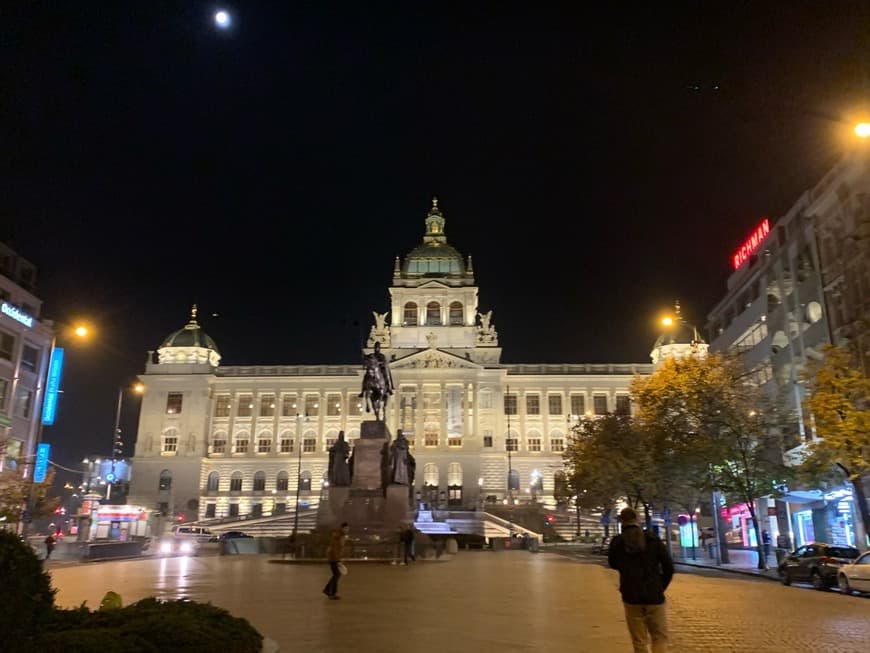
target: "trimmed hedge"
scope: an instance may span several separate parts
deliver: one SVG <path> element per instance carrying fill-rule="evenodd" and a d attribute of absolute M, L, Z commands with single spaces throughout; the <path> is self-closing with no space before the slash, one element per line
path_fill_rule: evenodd
<path fill-rule="evenodd" d="M 2 530 L 0 534 L 0 577 L 2 584 L 2 599 L 0 599 L 0 633 L 20 632 L 25 633 L 33 632 L 52 618 L 55 591 L 51 587 L 50 576 L 43 571 L 42 564 L 31 547 L 13 532 Z"/>

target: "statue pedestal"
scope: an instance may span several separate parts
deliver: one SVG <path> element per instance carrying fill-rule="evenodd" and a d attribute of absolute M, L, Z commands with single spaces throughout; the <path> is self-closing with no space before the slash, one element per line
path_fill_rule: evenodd
<path fill-rule="evenodd" d="M 405 522 L 412 521 L 413 517 L 410 506 L 410 491 L 407 485 L 389 484 L 386 458 L 392 437 L 385 424 L 378 421 L 366 421 L 361 424 L 361 437 L 356 441 L 353 451 L 353 473 L 350 487 L 330 487 L 328 494 L 328 507 L 318 514 L 318 528 L 334 528 L 346 521 L 351 527 L 351 539 L 361 546 L 371 545 L 369 552 L 372 557 L 380 557 L 380 546 L 395 541 L 399 527 Z M 388 557 L 394 554 L 390 547 Z"/>

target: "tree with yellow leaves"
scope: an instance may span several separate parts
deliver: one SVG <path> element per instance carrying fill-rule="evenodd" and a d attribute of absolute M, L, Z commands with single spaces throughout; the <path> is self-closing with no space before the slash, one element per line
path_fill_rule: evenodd
<path fill-rule="evenodd" d="M 870 380 L 854 363 L 852 354 L 848 349 L 840 347 L 828 347 L 820 364 L 811 367 L 805 377 L 810 389 L 805 404 L 806 412 L 810 415 L 815 437 L 808 446 L 809 454 L 801 469 L 814 477 L 830 476 L 831 469 L 839 469 L 850 481 L 866 534 L 870 532 L 870 518 L 863 478 L 870 474 Z"/>

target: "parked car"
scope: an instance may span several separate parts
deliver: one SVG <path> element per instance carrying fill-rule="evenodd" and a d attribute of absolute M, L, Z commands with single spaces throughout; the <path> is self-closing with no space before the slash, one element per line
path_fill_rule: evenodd
<path fill-rule="evenodd" d="M 815 589 L 822 590 L 827 589 L 837 584 L 839 571 L 845 565 L 857 559 L 861 552 L 854 547 L 842 546 L 836 546 L 817 542 L 800 547 L 784 558 L 778 566 L 778 570 L 782 584 L 789 585 L 795 581 L 810 582 Z"/>
<path fill-rule="evenodd" d="M 212 537 L 210 541 L 214 542 L 218 542 L 227 540 L 231 539 L 252 538 L 252 536 L 244 532 L 240 531 L 226 531 L 228 532 L 221 533 L 216 536 Z"/>
<path fill-rule="evenodd" d="M 870 550 L 852 562 L 841 567 L 838 573 L 838 586 L 843 593 L 848 595 L 854 592 L 870 592 Z"/>

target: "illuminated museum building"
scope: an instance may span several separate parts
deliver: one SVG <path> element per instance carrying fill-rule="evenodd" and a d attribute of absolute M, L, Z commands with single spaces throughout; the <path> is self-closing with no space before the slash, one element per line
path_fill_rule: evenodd
<path fill-rule="evenodd" d="M 554 484 L 570 429 L 578 420 L 611 412 L 630 412 L 629 385 L 634 375 L 650 373 L 650 364 L 504 364 L 491 310 L 480 314 L 471 256 L 465 258 L 445 240 L 445 218 L 434 200 L 425 222 L 424 240 L 403 259 L 394 261 L 389 310 L 374 317 L 366 352 L 378 341 L 390 363 L 396 391 L 387 408 L 386 423 L 394 435 L 400 427 L 411 442 L 416 464 L 415 490 L 418 500 L 436 506 L 473 508 L 490 501 L 539 501 L 552 506 Z M 186 519 L 281 513 L 294 509 L 297 478 L 301 479 L 301 505 L 316 506 L 324 486 L 329 448 L 342 429 L 351 443 L 359 436 L 361 420 L 369 419 L 359 398 L 362 364 L 221 366 L 218 346 L 200 327 L 194 312 L 188 324 L 165 339 L 141 376 L 148 389 L 142 403 L 129 500 Z M 512 471 L 507 470 L 509 448 Z"/>
<path fill-rule="evenodd" d="M 0 243 L 0 471 L 33 459 L 41 416 L 40 410 L 53 338 L 52 322 L 40 320 L 42 302 L 36 295 L 36 267 L 4 244 Z M 21 467 L 22 471 L 29 473 L 28 467 Z"/>
<path fill-rule="evenodd" d="M 839 345 L 851 340 L 866 366 L 868 347 L 866 327 L 870 315 L 870 163 L 866 150 L 847 155 L 775 222 L 763 220 L 732 257 L 733 272 L 727 282 L 727 293 L 708 315 L 710 350 L 740 353 L 755 382 L 787 401 L 796 416 L 792 429 L 785 433 L 785 462 L 798 463 L 807 443 L 813 438 L 812 421 L 803 409 L 804 389 L 802 375 L 811 361 L 821 360 L 824 346 L 835 340 Z M 766 518 L 765 525 L 774 538 L 779 531 L 791 531 L 796 546 L 816 540 L 846 545 L 861 541 L 860 524 L 849 485 L 826 492 L 793 490 L 776 503 L 777 515 Z M 754 531 L 747 529 L 747 538 L 754 538 Z"/>

